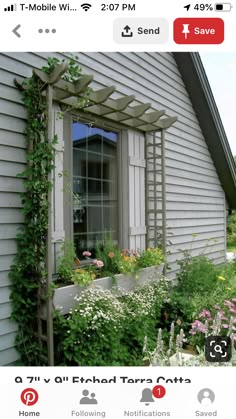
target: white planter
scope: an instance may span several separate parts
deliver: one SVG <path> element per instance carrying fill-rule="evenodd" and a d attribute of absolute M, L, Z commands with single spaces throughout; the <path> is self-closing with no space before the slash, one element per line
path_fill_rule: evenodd
<path fill-rule="evenodd" d="M 147 280 L 154 281 L 161 276 L 163 269 L 163 264 L 157 267 L 152 267 L 146 268 L 139 270 L 137 274 L 139 278 L 135 279 L 134 275 L 127 275 L 121 274 L 115 275 L 115 280 L 116 284 L 114 286 L 114 280 L 110 277 L 106 277 L 94 280 L 92 283 L 87 286 L 98 287 L 105 289 L 111 289 L 116 286 L 123 289 L 128 292 L 135 288 L 137 286 L 144 284 Z M 84 290 L 86 286 L 75 285 L 63 286 L 65 287 L 56 288 L 54 291 L 53 303 L 55 309 L 59 310 L 61 314 L 67 314 L 77 303 L 75 300 L 75 296 L 80 294 L 82 290 Z"/>

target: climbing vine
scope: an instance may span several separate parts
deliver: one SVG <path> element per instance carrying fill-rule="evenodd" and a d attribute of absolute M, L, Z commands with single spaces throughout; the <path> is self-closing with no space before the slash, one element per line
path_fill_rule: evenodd
<path fill-rule="evenodd" d="M 16 345 L 24 365 L 43 365 L 42 357 L 43 349 L 40 345 L 37 335 L 38 327 L 39 290 L 46 282 L 46 247 L 48 224 L 48 211 L 49 207 L 48 196 L 52 184 L 49 180 L 49 175 L 54 167 L 55 146 L 57 142 L 57 136 L 51 139 L 47 138 L 47 127 L 48 123 L 46 101 L 42 93 L 46 86 L 34 73 L 31 78 L 26 80 L 21 87 L 22 99 L 28 111 L 28 115 L 26 131 L 27 143 L 27 167 L 25 171 L 17 176 L 23 178 L 24 191 L 21 195 L 22 201 L 22 211 L 24 215 L 24 224 L 19 230 L 17 236 L 17 253 L 10 274 L 12 285 L 11 299 L 13 308 L 12 317 L 17 323 L 18 327 Z M 77 81 L 82 74 L 76 59 L 70 57 L 68 70 L 64 75 L 64 79 L 71 82 Z M 49 58 L 46 66 L 41 69 L 49 74 L 55 67 L 59 60 L 55 58 Z M 85 105 L 89 89 L 86 89 L 83 96 L 78 103 L 79 108 Z"/>

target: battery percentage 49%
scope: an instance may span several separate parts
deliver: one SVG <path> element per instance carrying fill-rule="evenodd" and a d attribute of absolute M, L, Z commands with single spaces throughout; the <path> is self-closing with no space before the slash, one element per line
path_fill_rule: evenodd
<path fill-rule="evenodd" d="M 213 11 L 214 9 L 213 5 L 211 4 L 195 4 L 194 9 L 198 11 Z"/>

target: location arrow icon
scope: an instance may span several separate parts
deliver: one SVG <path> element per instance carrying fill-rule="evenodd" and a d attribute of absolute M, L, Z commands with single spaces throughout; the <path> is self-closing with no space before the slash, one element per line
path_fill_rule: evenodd
<path fill-rule="evenodd" d="M 191 4 L 187 5 L 183 7 L 186 8 L 187 11 L 189 11 Z"/>
<path fill-rule="evenodd" d="M 19 39 L 21 36 L 18 32 L 18 30 L 21 26 L 19 23 L 12 31 Z"/>

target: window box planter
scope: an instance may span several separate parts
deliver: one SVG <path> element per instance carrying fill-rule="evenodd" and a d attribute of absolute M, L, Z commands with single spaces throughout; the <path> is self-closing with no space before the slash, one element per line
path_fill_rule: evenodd
<path fill-rule="evenodd" d="M 119 274 L 114 276 L 114 278 L 108 277 L 100 278 L 95 280 L 90 284 L 86 287 L 101 287 L 104 289 L 110 289 L 113 287 L 118 287 L 123 289 L 127 292 L 133 290 L 136 286 L 144 284 L 147 280 L 154 281 L 162 275 L 163 268 L 164 264 L 159 265 L 161 266 L 155 267 L 155 266 L 146 268 L 139 270 L 137 274 L 138 278 L 136 279 L 134 275 L 129 275 Z M 57 288 L 53 290 L 54 295 L 53 298 L 53 304 L 55 309 L 59 310 L 61 314 L 67 314 L 77 303 L 75 300 L 75 296 L 80 294 L 85 288 L 85 286 L 75 285 L 70 285 Z"/>

